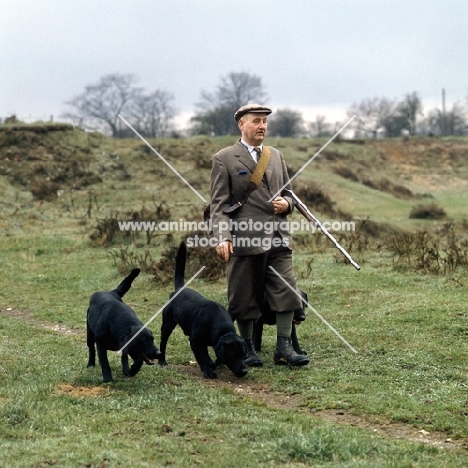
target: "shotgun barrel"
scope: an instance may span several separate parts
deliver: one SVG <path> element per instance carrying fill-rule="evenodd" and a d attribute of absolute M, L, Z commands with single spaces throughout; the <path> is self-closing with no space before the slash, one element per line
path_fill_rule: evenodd
<path fill-rule="evenodd" d="M 334 245 L 345 257 L 357 270 L 360 270 L 361 268 L 352 258 L 349 254 L 338 242 L 334 237 L 334 236 L 327 231 L 316 217 L 312 214 L 304 203 L 289 189 L 285 189 L 282 193 L 289 195 L 293 200 L 294 204 L 300 213 L 315 227 L 320 229 L 331 241 Z"/>

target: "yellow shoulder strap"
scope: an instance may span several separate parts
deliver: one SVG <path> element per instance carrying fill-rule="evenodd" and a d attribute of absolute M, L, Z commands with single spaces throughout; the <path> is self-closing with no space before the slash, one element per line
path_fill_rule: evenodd
<path fill-rule="evenodd" d="M 269 146 L 264 146 L 264 147 L 256 167 L 249 179 L 249 182 L 254 182 L 257 187 L 258 187 L 265 173 L 267 167 L 269 163 L 271 154 Z"/>
<path fill-rule="evenodd" d="M 236 202 L 236 203 L 223 211 L 223 213 L 228 214 L 232 213 L 242 207 L 245 203 L 253 191 L 257 189 L 261 182 L 265 173 L 267 167 L 269 163 L 271 154 L 269 147 L 265 146 L 259 159 L 256 167 L 249 179 L 246 190 L 241 201 Z"/>

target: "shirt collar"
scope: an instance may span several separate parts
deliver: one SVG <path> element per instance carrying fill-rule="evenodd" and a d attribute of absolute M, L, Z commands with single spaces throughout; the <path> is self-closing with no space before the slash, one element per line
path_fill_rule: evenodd
<path fill-rule="evenodd" d="M 263 143 L 257 146 L 254 146 L 250 145 L 247 143 L 242 139 L 241 138 L 241 143 L 247 148 L 251 155 L 252 154 L 254 153 L 254 148 L 258 147 L 262 152 L 263 148 Z M 255 155 L 256 157 L 256 152 Z"/>

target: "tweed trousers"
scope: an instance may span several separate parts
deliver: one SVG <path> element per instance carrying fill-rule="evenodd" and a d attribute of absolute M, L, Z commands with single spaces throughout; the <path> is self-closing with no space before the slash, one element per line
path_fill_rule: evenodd
<path fill-rule="evenodd" d="M 257 255 L 241 256 L 231 256 L 226 269 L 228 288 L 228 312 L 233 320 L 257 320 L 261 314 L 261 309 L 265 294 L 272 310 L 278 312 L 289 312 L 302 307 L 302 301 L 295 293 L 297 287 L 292 262 L 292 251 L 288 248 L 281 246 Z M 281 278 L 272 270 L 270 265 L 278 272 Z M 282 278 L 291 286 L 293 291 L 285 284 Z"/>

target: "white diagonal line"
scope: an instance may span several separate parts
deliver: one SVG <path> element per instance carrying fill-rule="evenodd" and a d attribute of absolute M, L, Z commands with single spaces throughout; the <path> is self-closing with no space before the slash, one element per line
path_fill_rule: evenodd
<path fill-rule="evenodd" d="M 118 116 L 137 136 L 157 155 L 176 175 L 196 194 L 203 202 L 207 203 L 207 201 L 187 180 L 167 161 L 142 135 L 119 113 Z"/>
<path fill-rule="evenodd" d="M 296 173 L 293 177 L 286 182 L 270 199 L 269 202 L 272 202 L 283 190 L 287 186 L 312 162 L 315 158 L 317 156 L 339 135 L 354 119 L 357 115 L 353 115 L 326 143 L 315 153 L 313 157 L 306 162 Z"/>
<path fill-rule="evenodd" d="M 357 351 L 340 335 L 338 331 L 333 328 L 311 305 L 288 283 L 286 281 L 271 265 L 270 269 L 275 272 L 280 279 L 301 299 L 301 301 L 309 307 L 333 332 L 355 353 L 357 353 Z"/>
<path fill-rule="evenodd" d="M 161 311 L 175 299 L 194 279 L 200 274 L 202 270 L 206 268 L 206 266 L 202 266 L 195 274 L 186 284 L 182 287 L 156 312 L 151 319 L 147 321 L 129 341 L 118 351 L 118 355 L 122 353 L 124 348 L 128 346 L 146 327 L 159 315 Z"/>

